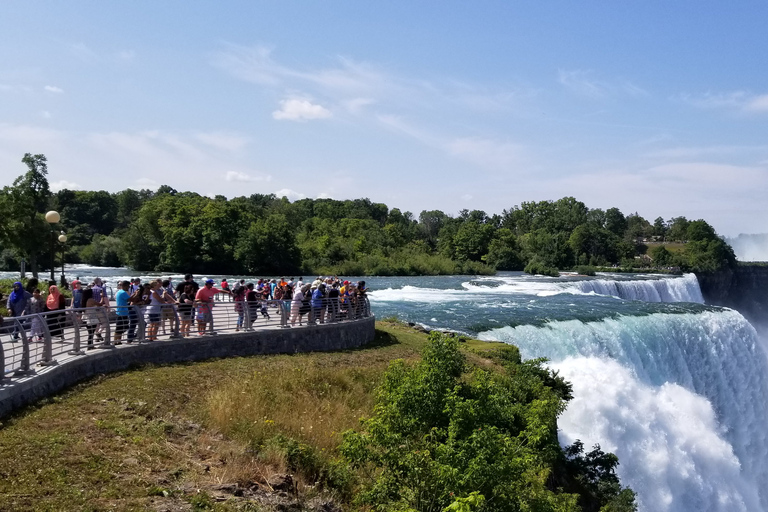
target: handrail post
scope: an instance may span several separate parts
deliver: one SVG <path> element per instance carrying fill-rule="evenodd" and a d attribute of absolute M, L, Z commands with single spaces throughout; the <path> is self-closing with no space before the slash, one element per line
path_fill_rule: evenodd
<path fill-rule="evenodd" d="M 137 327 L 136 340 L 139 342 L 144 342 L 146 338 L 146 321 L 144 317 L 144 308 L 137 305 L 136 307 L 138 311 L 137 314 Z"/>
<path fill-rule="evenodd" d="M 72 318 L 72 322 L 74 331 L 74 340 L 73 349 L 67 353 L 70 355 L 84 355 L 84 353 L 81 349 L 81 339 L 80 332 L 81 326 L 80 321 L 79 310 L 69 310 L 68 312 Z"/>
<path fill-rule="evenodd" d="M 22 344 L 22 355 L 20 368 L 15 371 L 13 375 L 20 376 L 31 374 L 35 372 L 30 367 L 30 353 L 29 342 L 24 327 L 23 322 L 19 321 L 18 317 L 14 317 L 17 329 L 20 331 Z"/>
<path fill-rule="evenodd" d="M 281 319 L 280 324 L 281 328 L 289 328 L 288 321 L 289 317 L 286 309 L 284 300 L 279 300 L 278 303 L 280 311 Z"/>
<path fill-rule="evenodd" d="M 39 314 L 37 314 L 44 326 L 44 342 L 42 360 L 37 364 L 40 366 L 47 366 L 56 365 L 57 363 L 52 356 L 52 338 L 48 323 L 48 316 L 58 314 L 49 312 L 46 316 Z M 26 333 L 22 332 L 23 339 L 24 337 L 27 344 Z"/>

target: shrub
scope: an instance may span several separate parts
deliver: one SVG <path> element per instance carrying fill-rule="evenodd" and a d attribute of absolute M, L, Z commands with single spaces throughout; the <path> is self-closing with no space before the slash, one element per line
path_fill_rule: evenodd
<path fill-rule="evenodd" d="M 524 271 L 525 272 L 532 275 L 541 275 L 553 277 L 559 277 L 559 271 L 555 268 L 548 266 L 542 262 L 536 259 L 532 260 L 525 266 Z"/>
<path fill-rule="evenodd" d="M 570 385 L 543 367 L 541 360 L 518 363 L 514 352 L 504 353 L 499 360 L 506 371 L 500 372 L 474 369 L 469 373 L 457 339 L 432 332 L 420 363 L 413 368 L 401 360 L 392 363 L 378 392 L 374 417 L 363 422 L 363 431 L 345 431 L 341 451 L 350 464 L 365 475 L 362 492 L 358 494 L 359 504 L 379 509 L 437 512 L 449 507 L 453 510 L 505 511 L 510 510 L 565 511 L 578 509 L 579 495 L 550 488 L 552 469 L 565 457 L 558 443 L 556 419 L 570 396 Z M 585 498 L 598 507 L 609 503 L 623 489 L 605 487 L 605 494 Z M 612 466 L 598 476 L 596 485 L 615 477 Z M 572 465 L 568 477 L 578 480 L 584 466 Z M 618 510 L 634 510 L 634 495 L 629 491 L 623 495 L 632 508 Z"/>
<path fill-rule="evenodd" d="M 575 268 L 576 272 L 581 275 L 594 276 L 596 275 L 596 269 L 594 266 L 584 265 L 580 265 Z"/>

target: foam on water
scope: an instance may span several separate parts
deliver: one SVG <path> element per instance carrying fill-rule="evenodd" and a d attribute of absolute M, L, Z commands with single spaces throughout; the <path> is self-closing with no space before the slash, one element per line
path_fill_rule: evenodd
<path fill-rule="evenodd" d="M 575 398 L 559 423 L 564 444 L 579 438 L 589 447 L 598 442 L 619 456 L 622 481 L 637 491 L 644 511 L 743 511 L 768 510 L 768 495 L 760 493 L 768 481 L 768 443 L 766 439 L 768 416 L 764 398 L 768 395 L 768 357 L 754 329 L 738 312 L 725 310 L 686 314 L 656 314 L 589 322 L 571 321 L 553 322 L 543 327 L 525 326 L 499 328 L 480 334 L 481 339 L 505 341 L 519 346 L 524 357 L 544 356 L 573 383 Z"/>
<path fill-rule="evenodd" d="M 406 285 L 400 288 L 388 288 L 371 292 L 369 296 L 372 302 L 418 302 L 437 303 L 483 296 L 516 295 L 530 295 L 545 297 L 561 294 L 610 296 L 628 300 L 636 300 L 650 302 L 687 302 L 704 303 L 695 274 L 687 274 L 682 277 L 654 276 L 645 279 L 623 280 L 604 277 L 596 279 L 585 278 L 581 276 L 565 276 L 561 278 L 546 278 L 523 275 L 507 276 L 479 277 L 467 282 L 461 283 L 462 288 L 446 289 L 421 287 L 413 285 Z"/>

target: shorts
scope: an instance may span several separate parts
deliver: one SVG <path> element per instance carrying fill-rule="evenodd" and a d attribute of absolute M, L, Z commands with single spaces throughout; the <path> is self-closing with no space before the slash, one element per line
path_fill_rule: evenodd
<path fill-rule="evenodd" d="M 117 315 L 116 324 L 115 335 L 119 335 L 123 333 L 127 330 L 128 326 L 128 315 Z"/>
<path fill-rule="evenodd" d="M 162 317 L 164 320 L 167 319 L 175 319 L 176 315 L 175 314 L 174 308 L 171 306 L 167 306 L 162 308 Z"/>
<path fill-rule="evenodd" d="M 212 313 L 209 309 L 205 308 L 200 308 L 198 311 L 197 316 L 197 320 L 201 322 L 205 322 L 208 323 L 212 322 Z"/>
<path fill-rule="evenodd" d="M 148 319 L 149 323 L 159 323 L 162 316 L 158 313 L 148 313 Z"/>

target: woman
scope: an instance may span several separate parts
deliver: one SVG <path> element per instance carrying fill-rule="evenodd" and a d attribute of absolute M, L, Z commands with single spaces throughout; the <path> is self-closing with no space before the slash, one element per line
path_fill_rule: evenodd
<path fill-rule="evenodd" d="M 184 337 L 189 337 L 193 319 L 194 287 L 190 284 L 186 284 L 179 298 L 179 302 L 178 311 L 181 318 L 181 335 Z"/>
<path fill-rule="evenodd" d="M 245 288 L 241 287 L 236 287 L 233 292 L 234 302 L 234 309 L 238 316 L 236 328 L 236 331 L 240 331 L 243 326 L 244 320 L 244 310 Z"/>
<path fill-rule="evenodd" d="M 294 294 L 291 304 L 291 326 L 295 326 L 297 319 L 299 320 L 299 325 L 301 325 L 300 312 L 304 299 L 304 294 L 301 288 L 298 288 Z"/>
<path fill-rule="evenodd" d="M 64 342 L 64 335 L 63 331 L 64 325 L 64 312 L 66 305 L 64 296 L 59 291 L 58 287 L 52 284 L 49 288 L 49 292 L 46 301 L 47 310 L 49 311 L 47 319 L 49 329 L 51 337 L 58 336 L 61 342 Z"/>
<path fill-rule="evenodd" d="M 41 315 L 45 310 L 45 302 L 42 297 L 38 288 L 35 288 L 27 308 L 27 315 L 33 315 L 30 336 L 39 342 L 43 342 L 44 332 L 44 321 Z"/>
<path fill-rule="evenodd" d="M 85 323 L 88 335 L 87 340 L 87 350 L 92 350 L 95 348 L 94 343 L 94 335 L 97 329 L 104 319 L 103 309 L 103 305 L 100 301 L 96 301 L 93 296 L 93 291 L 90 287 L 83 290 L 81 299 L 82 305 L 86 308 L 83 312 L 82 319 Z M 101 342 L 102 338 L 100 334 L 97 334 L 97 341 Z"/>
<path fill-rule="evenodd" d="M 6 305 L 10 317 L 19 317 L 25 315 L 29 302 L 33 296 L 30 293 L 23 289 L 22 283 L 17 281 L 13 285 L 12 292 L 9 296 Z M 13 340 L 15 341 L 19 339 L 19 322 L 13 322 Z M 21 328 L 26 329 L 22 325 Z"/>
<path fill-rule="evenodd" d="M 147 309 L 148 321 L 149 325 L 147 331 L 147 341 L 157 341 L 157 336 L 160 325 L 162 308 L 165 303 L 162 294 L 162 281 L 152 281 L 149 296 L 149 305 Z"/>
<path fill-rule="evenodd" d="M 175 306 L 177 302 L 173 286 L 170 280 L 167 279 L 162 281 L 162 288 L 161 293 L 165 303 L 162 309 L 162 326 L 163 334 L 167 334 L 166 325 L 167 324 L 170 331 L 174 330 L 174 324 L 177 320 L 177 315 Z"/>

